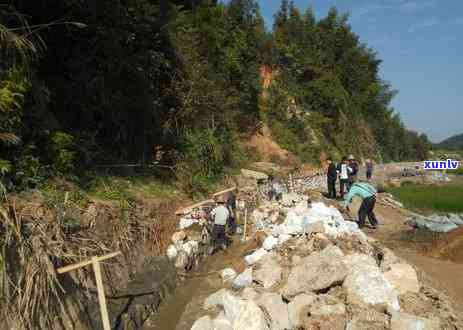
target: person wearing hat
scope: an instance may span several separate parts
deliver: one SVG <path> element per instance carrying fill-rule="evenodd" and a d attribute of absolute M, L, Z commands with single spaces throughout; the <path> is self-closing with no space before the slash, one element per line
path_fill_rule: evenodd
<path fill-rule="evenodd" d="M 213 240 L 211 254 L 218 248 L 226 249 L 226 234 L 225 230 L 227 222 L 230 216 L 230 213 L 228 209 L 225 204 L 225 199 L 223 196 L 219 196 L 216 200 L 217 206 L 210 212 L 210 217 L 213 222 L 212 238 Z"/>
<path fill-rule="evenodd" d="M 348 165 L 351 170 L 349 173 L 348 178 L 347 191 L 349 191 L 352 186 L 356 181 L 357 179 L 357 175 L 359 168 L 358 164 L 355 159 L 355 158 L 351 153 L 348 158 Z"/>
<path fill-rule="evenodd" d="M 370 183 L 364 182 L 359 182 L 353 184 L 341 205 L 345 210 L 351 202 L 354 196 L 360 197 L 362 199 L 362 203 L 358 212 L 358 224 L 359 228 L 363 227 L 365 223 L 365 218 L 368 216 L 369 221 L 373 229 L 377 229 L 378 221 L 374 213 L 374 209 L 376 201 L 376 196 L 377 190 Z"/>

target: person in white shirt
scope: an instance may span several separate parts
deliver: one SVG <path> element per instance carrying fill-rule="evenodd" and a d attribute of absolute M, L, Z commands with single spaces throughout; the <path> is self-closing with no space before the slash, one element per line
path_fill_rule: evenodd
<path fill-rule="evenodd" d="M 221 195 L 217 200 L 217 206 L 211 211 L 210 216 L 211 220 L 214 222 L 213 226 L 212 235 L 213 243 L 212 241 L 213 248 L 210 253 L 212 253 L 218 248 L 226 249 L 226 232 L 225 230 L 227 222 L 230 216 L 230 213 L 227 207 L 226 207 L 224 198 Z"/>
<path fill-rule="evenodd" d="M 349 176 L 350 172 L 352 171 L 348 164 L 347 159 L 347 157 L 343 157 L 341 162 L 338 166 L 337 171 L 339 176 L 340 182 L 340 194 L 341 198 L 344 198 L 345 190 L 348 184 Z"/>

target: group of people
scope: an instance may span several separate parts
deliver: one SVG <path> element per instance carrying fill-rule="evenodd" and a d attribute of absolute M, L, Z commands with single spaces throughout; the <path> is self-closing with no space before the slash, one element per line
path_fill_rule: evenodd
<path fill-rule="evenodd" d="M 340 188 L 340 196 L 343 200 L 342 205 L 343 208 L 348 209 L 348 206 L 352 201 L 355 196 L 359 197 L 363 200 L 358 213 L 358 224 L 360 228 L 364 226 L 366 218 L 368 217 L 370 224 L 373 229 L 377 229 L 378 221 L 374 213 L 374 209 L 376 202 L 376 195 L 377 191 L 375 187 L 368 182 L 357 182 L 358 178 L 359 166 L 353 155 L 348 156 L 350 157 L 343 157 L 341 163 L 336 165 L 332 159 L 328 159 L 327 177 L 328 197 L 331 198 L 336 199 L 336 182 L 339 176 Z M 373 172 L 373 162 L 370 160 L 366 160 L 366 177 L 367 181 L 371 180 Z"/>
<path fill-rule="evenodd" d="M 352 186 L 357 180 L 359 171 L 359 167 L 358 163 L 353 155 L 349 155 L 349 157 L 343 157 L 341 162 L 337 164 L 330 158 L 326 161 L 328 162 L 327 175 L 328 197 L 331 198 L 336 199 L 337 195 L 336 190 L 336 182 L 338 178 L 340 184 L 339 189 L 340 197 L 344 198 L 345 193 L 349 191 Z M 368 160 L 366 162 L 366 177 L 368 181 L 371 180 L 373 172 L 373 165 L 372 161 Z"/>

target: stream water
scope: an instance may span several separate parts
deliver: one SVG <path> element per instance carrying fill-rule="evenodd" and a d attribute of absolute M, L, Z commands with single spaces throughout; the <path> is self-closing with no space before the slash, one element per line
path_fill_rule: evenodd
<path fill-rule="evenodd" d="M 236 236 L 233 242 L 225 252 L 221 251 L 214 254 L 204 259 L 201 264 L 198 270 L 187 274 L 185 280 L 179 283 L 174 293 L 167 298 L 158 310 L 158 313 L 149 320 L 144 327 L 145 330 L 189 330 L 196 319 L 204 315 L 202 303 L 209 295 L 215 292 L 223 287 L 219 272 L 225 268 L 242 263 L 246 253 L 253 248 L 254 242 L 241 243 Z"/>

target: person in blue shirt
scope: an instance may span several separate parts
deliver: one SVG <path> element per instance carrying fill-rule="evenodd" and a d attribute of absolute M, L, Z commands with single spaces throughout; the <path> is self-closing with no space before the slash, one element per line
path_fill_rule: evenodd
<path fill-rule="evenodd" d="M 358 224 L 361 229 L 365 224 L 365 218 L 368 216 L 369 221 L 372 227 L 375 229 L 377 228 L 378 222 L 376 217 L 374 213 L 374 209 L 376 201 L 376 195 L 377 191 L 375 187 L 368 183 L 364 182 L 357 182 L 359 183 L 354 183 L 346 196 L 344 201 L 342 203 L 343 208 L 347 208 L 353 197 L 357 196 L 362 199 L 362 203 L 360 208 L 358 212 Z"/>

